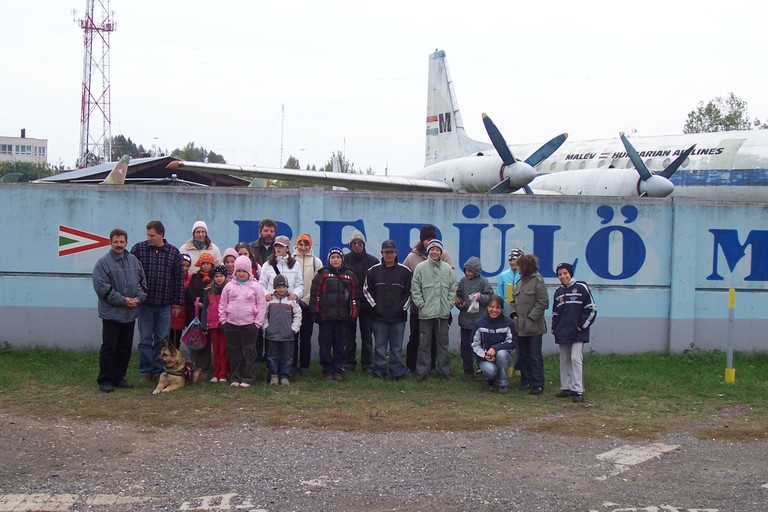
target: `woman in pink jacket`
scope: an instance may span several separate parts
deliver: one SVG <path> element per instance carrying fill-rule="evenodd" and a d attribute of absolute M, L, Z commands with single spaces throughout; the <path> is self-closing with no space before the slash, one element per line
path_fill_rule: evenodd
<path fill-rule="evenodd" d="M 219 316 L 220 322 L 224 327 L 227 349 L 230 365 L 230 377 L 232 381 L 230 386 L 247 388 L 254 382 L 256 369 L 256 343 L 258 332 L 263 322 L 266 310 L 266 303 L 264 290 L 251 274 L 251 260 L 245 256 L 239 256 L 235 261 L 235 278 L 224 286 L 219 306 Z"/>

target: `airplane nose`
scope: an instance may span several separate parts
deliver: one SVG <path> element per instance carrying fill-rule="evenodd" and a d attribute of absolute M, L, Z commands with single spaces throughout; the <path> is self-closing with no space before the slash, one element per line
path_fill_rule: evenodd
<path fill-rule="evenodd" d="M 504 174 L 509 178 L 511 186 L 516 189 L 521 188 L 529 184 L 536 176 L 536 171 L 532 166 L 522 161 L 518 161 L 507 167 Z"/>
<path fill-rule="evenodd" d="M 641 193 L 645 193 L 649 197 L 667 197 L 674 191 L 674 185 L 670 180 L 659 175 L 652 175 L 649 179 L 640 182 L 639 189 Z"/>

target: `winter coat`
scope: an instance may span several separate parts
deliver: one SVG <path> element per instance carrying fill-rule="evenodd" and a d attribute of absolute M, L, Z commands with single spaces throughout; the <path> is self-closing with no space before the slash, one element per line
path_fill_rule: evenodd
<path fill-rule="evenodd" d="M 214 285 L 212 284 L 210 288 L 205 291 L 200 317 L 201 324 L 204 330 L 220 328 L 221 326 L 219 318 L 219 307 L 221 299 L 221 294 L 214 293 Z"/>
<path fill-rule="evenodd" d="M 364 251 L 358 254 L 351 252 L 344 256 L 344 266 L 352 272 L 353 272 L 356 278 L 357 287 L 356 292 L 356 297 L 363 298 L 363 288 L 368 269 L 380 262 L 377 258 Z M 360 314 L 365 315 L 370 312 L 371 307 L 366 300 L 360 300 L 358 305 Z"/>
<path fill-rule="evenodd" d="M 316 274 L 323 266 L 322 260 L 314 256 L 311 250 L 305 255 L 303 255 L 296 250 L 293 254 L 294 259 L 296 260 L 302 270 L 302 279 L 304 286 L 304 294 L 300 298 L 303 303 L 308 306 L 310 301 L 310 292 L 312 280 Z"/>
<path fill-rule="evenodd" d="M 412 280 L 411 292 L 413 304 L 417 307 L 420 320 L 424 320 L 441 318 L 445 319 L 449 318 L 454 301 L 456 286 L 456 279 L 453 271 L 449 264 L 441 260 L 435 261 L 430 258 L 417 265 Z"/>
<path fill-rule="evenodd" d="M 557 344 L 578 342 L 589 343 L 590 329 L 596 317 L 597 310 L 588 286 L 585 282 L 572 280 L 566 285 L 562 285 L 554 292 L 552 322 L 552 330 Z"/>
<path fill-rule="evenodd" d="M 294 335 L 299 332 L 302 320 L 302 312 L 297 300 L 288 300 L 289 292 L 283 296 L 279 297 L 275 294 L 272 295 L 272 299 L 267 303 L 267 312 L 265 316 L 263 327 L 265 339 L 278 342 L 285 341 L 294 341 Z"/>
<path fill-rule="evenodd" d="M 500 315 L 495 319 L 491 319 L 487 314 L 477 320 L 473 326 L 472 351 L 482 360 L 484 360 L 486 351 L 491 348 L 497 351 L 502 350 L 511 351 L 515 349 L 517 342 L 517 336 L 515 332 L 514 325 L 510 319 Z"/>
<path fill-rule="evenodd" d="M 458 321 L 461 328 L 466 329 L 472 329 L 476 320 L 485 314 L 485 307 L 490 299 L 493 295 L 493 290 L 488 280 L 482 276 L 482 269 L 479 257 L 472 256 L 467 261 L 464 266 L 474 272 L 475 276 L 471 279 L 465 276 L 460 281 L 457 289 L 456 296 L 461 302 L 466 304 L 462 307 L 458 307 L 459 311 Z M 475 293 L 479 294 L 478 300 L 480 308 L 477 312 L 469 313 L 468 309 L 471 303 L 470 295 Z"/>
<path fill-rule="evenodd" d="M 521 277 L 514 289 L 514 300 L 510 305 L 511 316 L 515 322 L 517 336 L 532 336 L 545 334 L 547 330 L 544 313 L 549 307 L 549 301 L 546 286 L 540 273 L 536 272 L 531 275 Z"/>
<path fill-rule="evenodd" d="M 340 268 L 324 267 L 320 269 L 313 279 L 311 287 L 310 310 L 317 322 L 334 321 L 343 321 L 347 322 L 355 320 L 358 315 L 358 299 L 356 293 L 357 288 L 355 275 L 342 265 Z"/>
<path fill-rule="evenodd" d="M 222 264 L 222 258 L 220 250 L 212 241 L 207 248 L 201 249 L 196 248 L 193 243 L 193 239 L 190 239 L 179 248 L 179 252 L 182 254 L 187 254 L 191 257 L 192 263 L 189 270 L 190 274 L 194 274 L 199 271 L 199 267 L 196 267 L 195 264 L 203 253 L 210 253 L 214 259 L 214 265 Z"/>
<path fill-rule="evenodd" d="M 292 267 L 288 267 L 288 256 L 281 257 L 276 257 L 277 271 L 271 263 L 267 262 L 262 266 L 259 282 L 267 294 L 274 294 L 273 280 L 278 273 L 286 277 L 289 294 L 294 292 L 298 298 L 304 296 L 304 289 L 303 272 L 301 266 L 295 261 Z"/>
<path fill-rule="evenodd" d="M 219 320 L 222 325 L 229 323 L 236 326 L 241 326 L 253 324 L 257 327 L 262 327 L 266 310 L 266 303 L 264 290 L 256 280 L 250 277 L 248 281 L 242 284 L 236 280 L 227 283 L 222 292 L 219 307 Z"/>
<path fill-rule="evenodd" d="M 95 265 L 92 277 L 93 286 L 98 298 L 98 313 L 100 318 L 121 323 L 128 323 L 137 319 L 139 307 L 130 308 L 125 307 L 125 298 L 138 298 L 140 305 L 146 298 L 146 292 L 147 284 L 143 268 L 139 260 L 132 254 L 126 251 L 119 258 L 111 249 L 107 254 L 101 257 Z"/>
<path fill-rule="evenodd" d="M 407 322 L 407 314 L 411 301 L 411 289 L 412 273 L 407 267 L 396 262 L 392 267 L 387 267 L 382 260 L 367 271 L 366 277 L 363 287 L 363 293 L 367 302 L 371 307 L 371 318 L 375 321 L 392 323 Z"/>

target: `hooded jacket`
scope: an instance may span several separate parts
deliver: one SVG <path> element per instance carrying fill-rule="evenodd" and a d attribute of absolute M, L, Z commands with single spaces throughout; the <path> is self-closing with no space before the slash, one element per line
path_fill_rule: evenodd
<path fill-rule="evenodd" d="M 302 312 L 297 300 L 288 300 L 289 292 L 282 296 L 278 296 L 275 292 L 270 300 L 267 304 L 267 312 L 265 317 L 263 327 L 266 340 L 279 342 L 286 341 L 293 342 L 295 333 L 298 333 L 302 322 Z"/>
<path fill-rule="evenodd" d="M 304 284 L 304 294 L 300 298 L 302 303 L 308 306 L 310 301 L 311 282 L 316 274 L 323 266 L 322 260 L 313 255 L 311 247 L 310 248 L 306 255 L 301 254 L 295 247 L 294 250 L 293 257 L 300 266 L 302 275 L 302 280 Z"/>
<path fill-rule="evenodd" d="M 351 321 L 356 319 L 358 315 L 358 304 L 356 278 L 354 274 L 346 268 L 343 263 L 337 270 L 329 265 L 320 269 L 312 281 L 310 301 L 310 310 L 317 322 L 334 321 Z"/>
<path fill-rule="evenodd" d="M 449 264 L 441 260 L 435 261 L 430 258 L 416 266 L 413 276 L 411 289 L 412 301 L 418 310 L 420 320 L 424 320 L 441 318 L 448 319 L 454 303 L 456 284 L 455 274 Z"/>
<path fill-rule="evenodd" d="M 458 307 L 459 311 L 458 321 L 461 328 L 466 329 L 472 329 L 476 320 L 485 314 L 485 307 L 490 299 L 493 295 L 493 290 L 488 280 L 482 274 L 481 260 L 477 257 L 472 255 L 465 264 L 464 267 L 473 271 L 475 275 L 470 280 L 466 275 L 460 281 L 457 289 L 456 296 L 460 301 L 465 303 L 464 307 Z M 478 300 L 480 308 L 477 312 L 469 313 L 468 309 L 471 302 L 470 295 L 475 293 L 479 294 Z"/>
<path fill-rule="evenodd" d="M 496 351 L 503 350 L 511 351 L 515 349 L 517 342 L 517 338 L 513 324 L 510 319 L 500 315 L 495 319 L 490 318 L 487 314 L 478 319 L 474 325 L 474 330 L 473 339 L 471 347 L 476 356 L 484 361 L 486 351 L 493 347 Z"/>
<path fill-rule="evenodd" d="M 219 320 L 222 325 L 229 323 L 236 326 L 242 326 L 252 324 L 259 328 L 262 326 L 266 310 L 266 303 L 264 290 L 258 282 L 251 276 L 251 262 L 247 256 L 239 256 L 235 264 L 235 270 L 245 270 L 248 274 L 247 282 L 241 283 L 236 279 L 227 283 L 222 291 L 219 307 Z"/>

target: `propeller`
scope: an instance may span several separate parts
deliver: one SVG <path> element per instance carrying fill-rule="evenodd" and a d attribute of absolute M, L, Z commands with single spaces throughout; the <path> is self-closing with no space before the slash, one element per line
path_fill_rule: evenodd
<path fill-rule="evenodd" d="M 674 185 L 669 179 L 676 171 L 695 148 L 695 144 L 682 153 L 660 173 L 656 174 L 651 173 L 635 149 L 623 133 L 620 133 L 620 137 L 630 160 L 634 166 L 640 177 L 637 184 L 637 191 L 639 196 L 646 197 L 665 197 L 671 194 L 674 189 Z"/>
<path fill-rule="evenodd" d="M 528 186 L 537 173 L 533 167 L 547 158 L 559 148 L 567 138 L 567 133 L 559 135 L 544 144 L 524 161 L 519 160 L 515 158 L 501 133 L 488 115 L 484 112 L 482 116 L 483 122 L 489 137 L 503 164 L 500 170 L 501 181 L 489 190 L 488 193 L 508 193 L 523 187 L 528 195 L 533 193 Z"/>

